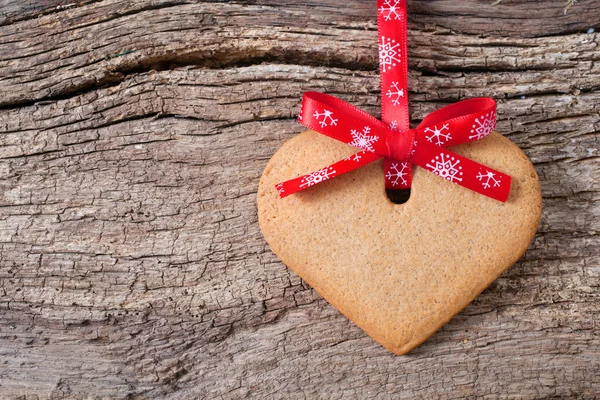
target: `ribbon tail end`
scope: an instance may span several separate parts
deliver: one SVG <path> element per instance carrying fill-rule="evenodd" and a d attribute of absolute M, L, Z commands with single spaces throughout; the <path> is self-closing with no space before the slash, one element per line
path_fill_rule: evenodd
<path fill-rule="evenodd" d="M 498 199 L 503 203 L 506 203 L 510 195 L 512 182 L 512 178 L 511 176 L 507 176 L 507 182 L 506 184 L 507 188 L 508 189 L 502 192 L 502 196 Z"/>
<path fill-rule="evenodd" d="M 292 194 L 292 192 L 288 192 L 283 189 L 284 182 L 283 182 L 273 186 L 275 187 L 275 188 L 278 193 L 279 198 L 282 199 Z"/>

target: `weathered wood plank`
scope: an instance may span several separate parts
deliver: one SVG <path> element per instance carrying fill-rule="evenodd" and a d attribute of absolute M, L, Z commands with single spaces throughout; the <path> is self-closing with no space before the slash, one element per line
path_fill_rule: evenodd
<path fill-rule="evenodd" d="M 260 345 L 285 358 L 305 351 L 344 363 L 373 350 L 390 384 L 399 383 L 389 374 L 403 364 L 376 347 L 355 328 L 349 330 L 349 325 L 333 311 L 268 253 L 256 224 L 254 192 L 264 163 L 280 144 L 300 130 L 292 118 L 299 90 L 325 88 L 331 92 L 350 91 L 353 102 L 368 109 L 377 102 L 377 81 L 375 73 L 277 65 L 265 65 L 224 70 L 179 69 L 132 76 L 120 85 L 45 104 L 7 110 L 0 114 L 4 133 L 3 232 L 4 313 L 15 326 L 11 348 L 28 348 L 41 340 L 42 352 L 17 352 L 8 368 L 18 377 L 14 363 L 35 358 L 41 379 L 30 381 L 36 390 L 58 390 L 53 371 L 68 377 L 71 361 L 63 364 L 52 355 L 64 343 L 73 358 L 104 349 L 101 363 L 111 363 L 141 392 L 160 393 L 184 371 L 207 368 L 204 351 L 247 359 L 261 354 L 251 345 L 243 351 L 244 344 L 264 330 L 269 333 Z M 517 143 L 531 137 L 550 146 L 570 141 L 569 160 L 534 144 L 528 151 L 541 173 L 546 202 L 541 232 L 523 262 L 514 267 L 459 318 L 413 355 L 426 368 L 430 351 L 451 358 L 464 353 L 464 347 L 484 359 L 516 346 L 525 353 L 515 363 L 547 362 L 537 358 L 540 340 L 555 353 L 572 328 L 580 339 L 565 346 L 583 346 L 596 362 L 599 282 L 598 259 L 598 204 L 598 166 L 585 164 L 589 148 L 598 148 L 598 135 L 558 135 L 555 122 L 564 107 L 535 112 L 531 102 L 514 97 L 501 103 L 500 129 L 512 130 Z M 597 364 L 576 358 L 568 347 L 563 360 L 590 383 L 561 379 L 562 393 L 570 389 L 592 394 Z M 451 98 L 438 77 L 414 76 L 415 116 L 435 105 L 436 99 L 416 100 L 435 86 L 440 100 Z M 187 377 L 186 394 L 216 395 L 230 389 L 229 383 L 199 385 L 200 375 Z M 107 371 L 93 381 L 107 393 L 130 393 Z M 584 100 L 573 120 L 594 118 L 597 99 Z M 245 379 L 227 363 L 214 365 L 215 375 L 232 376 L 231 384 Z M 524 135 L 512 119 L 528 113 L 538 121 Z M 437 359 L 430 366 L 452 376 L 458 365 Z M 85 374 L 63 379 L 74 390 L 81 391 Z M 262 369 L 260 359 L 255 370 L 245 372 L 250 380 L 239 389 L 251 391 L 248 385 Z M 284 325 L 298 334 L 276 338 Z M 533 381 L 524 381 L 519 389 L 540 390 Z M 274 373 L 290 374 L 298 365 L 293 364 Z M 500 80 L 489 83 L 488 91 L 507 84 Z M 336 332 L 332 338 L 315 334 L 322 329 Z M 541 95 L 551 103 L 565 95 Z M 568 176 L 582 175 L 580 180 L 562 180 Z M 474 393 L 480 393 L 488 382 L 484 380 Z M 508 368 L 498 360 L 493 368 Z M 358 339 L 354 353 L 348 346 Z M 576 209 L 578 218 L 566 218 Z M 463 338 L 475 342 L 465 347 Z M 330 345 L 351 340 L 341 347 Z"/>
<path fill-rule="evenodd" d="M 271 4 L 100 2 L 0 26 L 0 94 L 0 223 L 0 397 L 105 398 L 393 398 L 592 398 L 600 396 L 600 169 L 600 81 L 598 33 L 531 38 L 494 36 L 511 24 L 504 22 L 487 38 L 414 25 L 411 34 L 410 94 L 413 123 L 443 104 L 474 96 L 493 96 L 499 100 L 499 129 L 529 154 L 540 176 L 545 206 L 538 235 L 521 261 L 425 344 L 404 357 L 393 357 L 341 316 L 271 254 L 257 227 L 255 194 L 262 168 L 279 146 L 302 129 L 293 119 L 303 90 L 319 90 L 336 94 L 377 115 L 379 89 L 376 69 L 375 30 L 367 2 L 357 2 L 341 13 L 333 0 L 305 7 L 292 2 L 286 11 Z M 464 6 L 441 1 L 412 15 L 420 20 L 442 6 L 461 14 Z M 600 6 L 599 0 L 579 3 L 592 11 Z M 536 18 L 526 35 L 545 25 Z M 556 32 L 570 31 L 565 21 Z M 129 49 L 136 52 L 107 58 Z"/>
<path fill-rule="evenodd" d="M 582 1 L 566 13 L 566 0 L 512 0 L 497 4 L 488 0 L 465 2 L 453 0 L 413 0 L 408 3 L 411 26 L 419 29 L 437 27 L 446 28 L 458 33 L 523 37 L 534 37 L 583 32 L 592 27 L 598 28 L 599 22 L 597 16 L 600 11 L 596 1 Z M 375 2 L 360 0 L 347 0 L 340 7 L 339 0 L 287 0 L 284 8 L 290 11 L 305 10 L 329 20 L 372 20 L 375 12 Z M 0 5 L 0 25 L 4 25 L 83 6 L 100 0 L 73 1 L 69 0 L 27 0 L 16 2 L 1 0 Z M 137 5 L 142 4 L 152 7 L 175 3 L 192 3 L 200 1 L 166 0 L 151 0 L 141 3 L 129 1 L 120 3 L 118 13 L 133 12 L 140 9 Z M 282 2 L 271 0 L 241 0 L 234 2 L 241 5 L 258 5 L 282 9 Z M 101 10 L 116 11 L 112 6 L 105 7 L 109 2 L 104 1 L 105 5 L 99 5 Z M 219 0 L 205 0 L 201 3 L 227 3 Z"/>
<path fill-rule="evenodd" d="M 132 1 L 123 4 L 115 0 L 63 12 L 68 16 L 59 20 L 55 14 L 6 26 L 0 40 L 0 82 L 2 86 L 0 104 L 4 106 L 63 96 L 98 86 L 119 83 L 125 74 L 152 68 L 164 69 L 174 64 L 191 64 L 214 67 L 275 60 L 304 64 L 341 66 L 346 68 L 375 70 L 377 57 L 375 18 L 357 19 L 342 14 L 334 19 L 321 16 L 320 11 L 332 13 L 331 9 L 264 7 L 227 4 Z M 598 67 L 594 62 L 600 58 L 600 51 L 597 47 L 597 34 L 584 34 L 558 38 L 520 39 L 481 38 L 452 35 L 447 31 L 425 34 L 421 30 L 410 32 L 411 68 L 429 72 L 459 72 L 471 70 L 501 71 L 510 70 L 551 70 L 578 67 L 580 71 Z"/>

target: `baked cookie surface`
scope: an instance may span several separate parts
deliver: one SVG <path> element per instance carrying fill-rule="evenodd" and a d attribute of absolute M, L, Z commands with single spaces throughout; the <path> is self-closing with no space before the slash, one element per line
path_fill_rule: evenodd
<path fill-rule="evenodd" d="M 541 194 L 536 170 L 524 153 L 509 140 L 494 132 L 482 140 L 452 147 L 454 152 L 512 176 L 511 192 L 507 203 L 502 203 L 454 184 L 413 165 L 413 181 L 410 198 L 404 205 L 389 202 L 385 192 L 382 160 L 281 199 L 275 189 L 276 184 L 316 170 L 355 153 L 357 149 L 312 131 L 306 131 L 285 143 L 269 161 L 261 178 L 258 193 L 258 212 L 260 228 L 272 250 L 280 259 L 335 307 L 382 345 L 396 354 L 404 354 L 424 341 L 460 311 L 509 267 L 524 253 L 535 234 L 541 213 Z"/>

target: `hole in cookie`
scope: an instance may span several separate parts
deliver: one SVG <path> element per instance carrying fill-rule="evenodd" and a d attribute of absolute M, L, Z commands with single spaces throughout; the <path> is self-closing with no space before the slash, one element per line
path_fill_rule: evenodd
<path fill-rule="evenodd" d="M 409 200 L 411 192 L 411 189 L 394 190 L 390 189 L 386 189 L 386 193 L 389 200 L 394 203 L 397 204 L 403 204 L 407 202 Z"/>

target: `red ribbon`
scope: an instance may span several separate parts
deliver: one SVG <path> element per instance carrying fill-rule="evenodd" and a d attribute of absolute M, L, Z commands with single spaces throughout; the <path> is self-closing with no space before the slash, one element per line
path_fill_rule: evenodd
<path fill-rule="evenodd" d="M 412 163 L 447 180 L 502 202 L 507 200 L 510 191 L 511 177 L 449 151 L 446 147 L 482 139 L 496 128 L 496 102 L 490 98 L 476 98 L 462 101 L 442 108 L 428 115 L 416 129 L 410 129 L 407 96 L 408 90 L 406 0 L 378 0 L 379 50 L 382 102 L 382 121 L 339 99 L 323 93 L 305 92 L 298 120 L 308 128 L 363 150 L 345 159 L 314 172 L 276 185 L 281 198 L 363 166 L 384 157 L 384 172 L 386 188 L 391 189 L 411 188 Z"/>

